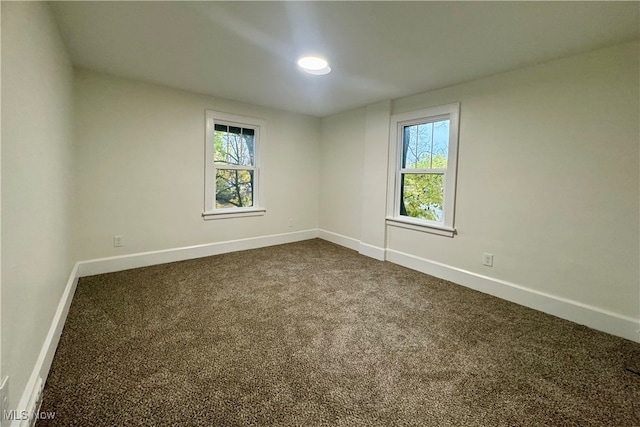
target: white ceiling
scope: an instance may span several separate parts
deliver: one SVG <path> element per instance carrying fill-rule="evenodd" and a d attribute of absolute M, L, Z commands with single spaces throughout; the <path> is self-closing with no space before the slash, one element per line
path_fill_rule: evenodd
<path fill-rule="evenodd" d="M 640 2 L 243 2 L 100 2 L 52 2 L 51 6 L 74 64 L 81 67 L 238 101 L 320 116 L 324 116 L 382 100 L 401 97 L 564 56 L 639 38 L 640 34 Z M 329 59 L 333 72 L 324 76 L 307 75 L 297 70 L 296 61 L 300 55 L 317 52 Z"/>

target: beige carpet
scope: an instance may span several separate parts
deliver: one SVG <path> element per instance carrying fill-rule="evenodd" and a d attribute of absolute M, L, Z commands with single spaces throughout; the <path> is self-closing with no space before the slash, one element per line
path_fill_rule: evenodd
<path fill-rule="evenodd" d="M 56 420 L 37 425 L 113 426 L 216 425 L 342 426 L 391 425 L 456 426 L 640 426 L 640 377 L 625 370 L 640 363 L 640 344 L 621 339 L 394 265 L 368 258 L 317 238 L 309 241 L 83 278 L 79 283 L 46 386 L 42 411 L 56 411 Z"/>

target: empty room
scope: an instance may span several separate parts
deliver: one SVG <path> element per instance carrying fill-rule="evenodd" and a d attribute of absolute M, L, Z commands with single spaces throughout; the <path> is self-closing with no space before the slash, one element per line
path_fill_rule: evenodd
<path fill-rule="evenodd" d="M 284 426 L 640 426 L 640 2 L 616 2 L 241 1 L 45 2 L 1 1 L 0 400 L 3 426 L 273 425 Z"/>

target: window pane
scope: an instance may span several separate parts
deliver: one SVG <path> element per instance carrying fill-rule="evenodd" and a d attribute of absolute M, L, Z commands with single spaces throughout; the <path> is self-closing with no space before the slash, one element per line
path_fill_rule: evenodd
<path fill-rule="evenodd" d="M 249 170 L 242 170 L 218 169 L 216 172 L 216 208 L 250 207 L 253 206 L 253 171 Z"/>
<path fill-rule="evenodd" d="M 442 222 L 443 216 L 444 174 L 402 174 L 400 215 L 440 222 Z"/>
<path fill-rule="evenodd" d="M 214 162 L 220 164 L 225 164 L 249 166 L 254 166 L 254 151 L 255 133 L 253 129 L 247 129 L 238 127 L 215 124 L 214 129 Z"/>
<path fill-rule="evenodd" d="M 405 126 L 403 130 L 403 161 L 402 168 L 419 169 L 430 168 L 431 164 L 432 132 L 433 124 L 429 123 L 427 124 Z"/>
<path fill-rule="evenodd" d="M 413 125 L 404 127 L 403 132 L 403 158 L 402 167 L 409 169 L 428 169 L 433 168 L 446 169 L 447 165 L 449 141 L 449 120 L 438 121 L 438 122 Z"/>
<path fill-rule="evenodd" d="M 447 168 L 449 141 L 449 134 L 450 120 L 445 120 L 433 123 L 433 138 L 432 161 L 432 168 L 443 169 Z"/>

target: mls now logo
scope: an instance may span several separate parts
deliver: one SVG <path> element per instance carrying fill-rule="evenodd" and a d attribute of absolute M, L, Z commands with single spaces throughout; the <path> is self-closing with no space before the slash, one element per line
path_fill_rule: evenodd
<path fill-rule="evenodd" d="M 16 410 L 4 410 L 3 413 L 3 419 L 6 420 L 12 421 L 13 420 L 28 420 L 29 418 L 29 412 L 25 410 L 20 411 Z"/>
<path fill-rule="evenodd" d="M 33 419 L 54 419 L 56 414 L 55 412 L 45 412 L 47 411 L 39 412 L 35 412 L 31 413 L 26 410 L 3 410 L 3 420 L 12 421 L 23 421 Z"/>

